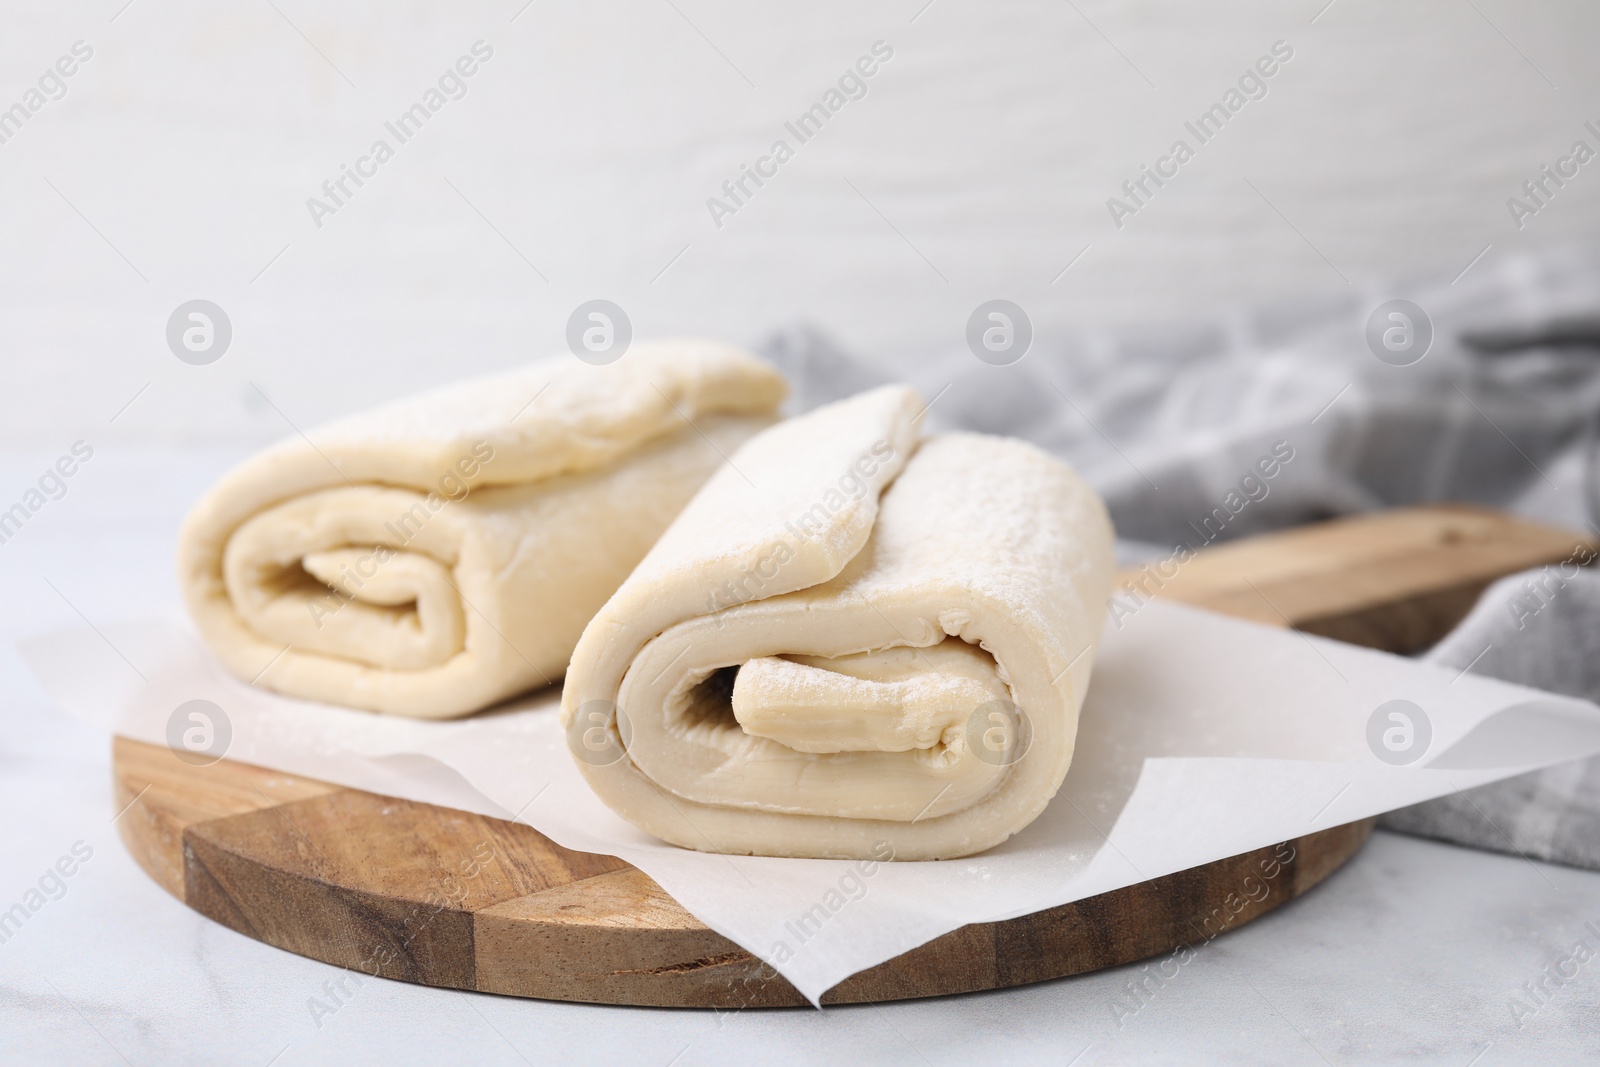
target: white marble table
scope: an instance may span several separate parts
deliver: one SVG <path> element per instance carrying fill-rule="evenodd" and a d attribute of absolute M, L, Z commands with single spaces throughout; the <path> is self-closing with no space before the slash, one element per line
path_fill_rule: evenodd
<path fill-rule="evenodd" d="M 29 632 L 88 619 L 96 624 L 148 614 L 175 602 L 169 547 L 186 503 L 236 455 L 105 449 L 0 552 L 0 684 L 4 689 L 0 751 L 0 911 L 19 901 L 79 841 L 93 853 L 49 900 L 0 946 L 0 1062 L 294 1064 L 448 1062 L 623 1062 L 644 1067 L 706 1063 L 1172 1063 L 1409 1062 L 1469 1065 L 1595 1062 L 1600 1056 L 1600 956 L 1550 993 L 1519 1030 L 1511 1004 L 1581 940 L 1600 950 L 1600 875 L 1379 833 L 1347 867 L 1307 896 L 1210 944 L 1130 1015 L 1127 988 L 1145 974 L 1135 966 L 1008 991 L 894 1005 L 737 1013 L 615 1008 L 518 1000 L 368 979 L 319 1020 L 308 1006 L 341 971 L 250 940 L 195 914 L 156 886 L 128 857 L 114 831 L 107 737 L 56 713 L 21 664 L 11 642 Z M 53 456 L 0 454 L 0 485 L 18 486 Z"/>

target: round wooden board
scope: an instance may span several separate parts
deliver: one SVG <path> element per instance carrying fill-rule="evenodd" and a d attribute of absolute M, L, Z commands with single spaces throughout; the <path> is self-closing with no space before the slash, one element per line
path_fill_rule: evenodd
<path fill-rule="evenodd" d="M 204 915 L 258 940 L 342 967 L 407 981 L 519 996 L 618 1004 L 726 1008 L 805 1005 L 795 989 L 746 951 L 702 925 L 641 871 L 616 858 L 567 851 L 528 826 L 355 790 L 231 761 L 196 768 L 164 747 L 116 738 L 113 755 L 118 827 L 133 857 L 167 890 Z M 1433 506 L 1342 520 L 1205 549 L 1175 577 L 1154 583 L 1139 571 L 1126 575 L 1141 591 L 1402 653 L 1424 647 L 1449 630 L 1493 578 L 1566 558 L 1582 538 L 1481 510 Z M 1317 885 L 1358 850 L 1374 825 L 1367 819 L 1016 919 L 961 928 L 839 983 L 822 997 L 824 1004 L 885 1001 L 1016 986 L 1156 956 L 1248 923 Z"/>
<path fill-rule="evenodd" d="M 701 924 L 641 871 L 616 858 L 565 850 L 529 826 L 350 789 L 231 761 L 195 768 L 164 747 L 118 737 L 112 750 L 120 832 L 131 853 L 152 877 L 195 910 L 250 937 L 338 966 L 412 982 L 520 996 L 617 1004 L 723 1008 L 801 1006 L 805 998 L 752 955 Z M 1359 849 L 1373 828 L 1368 819 L 1012 920 L 966 926 L 846 980 L 824 994 L 823 1004 L 883 1001 L 1009 987 L 1125 963 L 1201 942 L 1267 913 L 1319 883 Z"/>

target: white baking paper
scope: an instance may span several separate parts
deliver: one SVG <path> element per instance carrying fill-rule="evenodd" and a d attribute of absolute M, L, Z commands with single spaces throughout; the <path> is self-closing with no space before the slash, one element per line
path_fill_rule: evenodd
<path fill-rule="evenodd" d="M 1600 710 L 1594 704 L 1176 605 L 1153 601 L 1119 626 L 1108 622 L 1079 729 L 1077 753 L 1063 787 L 1042 817 L 1005 844 L 977 857 L 941 862 L 878 863 L 707 855 L 661 844 L 621 820 L 596 799 L 574 768 L 556 719 L 557 695 L 546 692 L 458 723 L 419 722 L 299 701 L 248 686 L 223 671 L 184 623 L 163 622 L 58 632 L 24 641 L 23 655 L 48 692 L 70 713 L 136 739 L 165 744 L 173 711 L 188 700 L 208 699 L 224 710 L 231 730 L 230 758 L 376 792 L 524 821 L 568 848 L 619 856 L 645 871 L 701 921 L 767 961 L 814 1003 L 834 983 L 956 928 L 1030 913 L 1543 766 L 1600 753 Z M 1368 747 L 1368 720 L 1378 706 L 1398 698 L 1416 703 L 1431 722 L 1432 739 L 1420 763 L 1391 767 Z"/>

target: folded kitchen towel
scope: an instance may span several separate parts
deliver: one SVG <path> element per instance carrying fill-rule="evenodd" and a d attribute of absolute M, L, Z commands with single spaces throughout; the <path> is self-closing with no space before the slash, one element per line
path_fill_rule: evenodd
<path fill-rule="evenodd" d="M 292 696 L 424 719 L 459 716 L 560 678 L 583 627 L 725 457 L 773 420 L 787 388 L 776 370 L 737 348 L 688 340 L 635 345 L 619 362 L 595 367 L 564 356 L 498 376 L 469 380 L 289 438 L 230 471 L 193 509 L 179 534 L 179 586 L 200 633 L 226 666 L 242 678 Z"/>
<path fill-rule="evenodd" d="M 1100 499 L 1068 466 L 1021 441 L 955 433 L 918 441 L 922 402 L 910 388 L 889 385 L 825 407 L 767 430 L 746 444 L 695 498 L 583 633 L 564 687 L 562 714 L 570 750 L 596 793 L 624 818 L 670 843 L 707 851 L 824 858 L 927 859 L 962 856 L 988 849 L 1030 823 L 1053 797 L 1068 770 L 1112 576 L 1112 530 Z"/>
<path fill-rule="evenodd" d="M 1424 658 L 1442 665 L 1594 701 L 1600 698 L 1600 575 L 1576 566 L 1576 560 L 1502 579 L 1487 590 L 1469 616 Z M 1477 847 L 1600 870 L 1600 758 L 1560 765 L 1391 812 L 1379 823 L 1385 828 Z"/>

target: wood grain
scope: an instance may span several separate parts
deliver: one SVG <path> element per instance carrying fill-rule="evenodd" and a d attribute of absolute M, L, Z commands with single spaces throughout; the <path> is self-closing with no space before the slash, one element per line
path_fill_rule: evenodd
<path fill-rule="evenodd" d="M 346 788 L 226 760 L 201 768 L 181 761 L 165 748 L 116 737 L 113 764 L 119 831 L 138 863 L 168 891 L 215 921 L 266 943 L 353 970 L 414 982 L 512 995 L 602 1003 L 721 1008 L 796 1006 L 806 1002 L 781 976 L 692 917 L 647 876 L 617 858 L 567 851 L 527 826 Z M 1487 583 L 1507 573 L 1568 558 L 1582 538 L 1479 509 L 1425 507 L 1345 520 L 1206 549 L 1173 574 L 1134 568 L 1121 576 L 1135 590 L 1396 652 L 1424 647 L 1456 622 Z M 848 979 L 824 994 L 823 1003 L 873 1002 L 1008 987 L 1199 947 L 1309 890 L 1356 852 L 1372 830 L 1367 819 L 1005 922 L 968 925 Z"/>
<path fill-rule="evenodd" d="M 1360 515 L 1219 545 L 1202 550 L 1169 581 L 1154 567 L 1127 569 L 1121 584 L 1269 625 L 1288 626 L 1355 644 L 1408 654 L 1428 648 L 1447 633 L 1494 580 L 1520 570 L 1565 560 L 1581 547 L 1593 547 L 1593 541 L 1579 534 L 1525 521 L 1499 512 L 1461 505 L 1444 505 Z"/>

